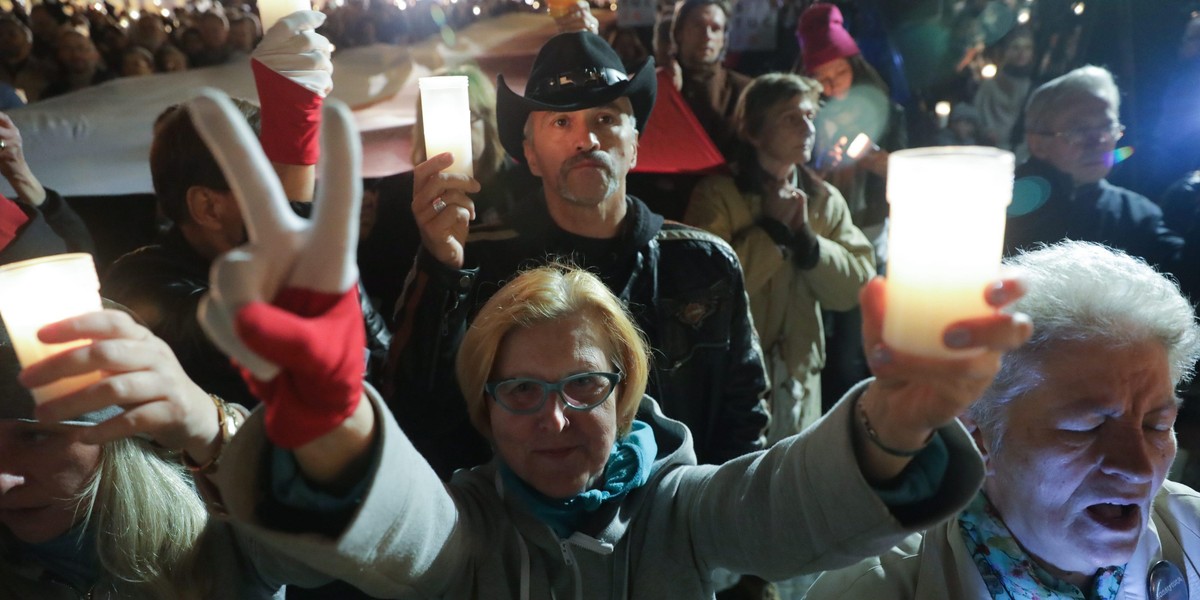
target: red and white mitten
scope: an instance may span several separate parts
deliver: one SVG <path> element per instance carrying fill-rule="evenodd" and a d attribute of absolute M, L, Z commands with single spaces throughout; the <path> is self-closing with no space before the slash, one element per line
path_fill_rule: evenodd
<path fill-rule="evenodd" d="M 270 28 L 252 54 L 251 64 L 261 107 L 261 144 L 271 162 L 294 165 L 315 165 L 320 154 L 318 134 L 323 100 L 332 89 L 332 43 L 314 30 L 326 20 L 323 13 L 309 10 L 295 12 L 283 18 Z"/>
<path fill-rule="evenodd" d="M 207 335 L 239 365 L 250 388 L 265 404 L 267 437 L 280 448 L 297 448 L 336 428 L 355 411 L 363 392 L 365 334 L 357 292 L 356 250 L 361 198 L 361 147 L 349 108 L 334 99 L 325 104 L 321 138 L 320 186 L 311 220 L 302 219 L 290 210 L 280 183 L 246 123 L 224 94 L 207 90 L 188 105 L 194 123 L 223 170 L 241 210 L 249 241 L 213 261 L 210 292 L 200 301 L 199 320 Z"/>

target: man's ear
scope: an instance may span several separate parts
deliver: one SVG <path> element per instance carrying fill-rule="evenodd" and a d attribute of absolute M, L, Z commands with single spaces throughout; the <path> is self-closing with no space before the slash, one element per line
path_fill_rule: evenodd
<path fill-rule="evenodd" d="M 632 155 L 630 159 L 630 165 L 629 169 L 632 171 L 637 165 L 638 153 L 640 142 L 640 132 L 635 128 L 633 131 Z"/>
<path fill-rule="evenodd" d="M 991 476 L 993 473 L 991 462 L 991 450 L 989 440 L 987 440 L 979 424 L 969 416 L 963 415 L 958 418 L 971 436 L 984 461 L 985 471 L 985 475 Z"/>
<path fill-rule="evenodd" d="M 191 186 L 186 193 L 186 201 L 190 218 L 192 222 L 205 229 L 221 229 L 226 219 L 225 213 L 230 209 L 225 199 L 226 194 L 203 186 Z"/>

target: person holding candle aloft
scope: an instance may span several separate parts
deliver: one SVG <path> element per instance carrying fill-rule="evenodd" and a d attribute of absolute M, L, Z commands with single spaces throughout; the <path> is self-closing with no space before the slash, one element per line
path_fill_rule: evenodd
<path fill-rule="evenodd" d="M 820 373 L 824 363 L 824 338 L 820 310 L 847 310 L 856 307 L 859 290 L 875 275 L 872 244 L 852 222 L 842 194 L 807 166 L 815 139 L 814 121 L 818 110 L 820 83 L 792 74 L 770 74 L 757 77 L 741 96 L 734 117 L 747 150 L 735 165 L 735 176 L 715 175 L 702 180 L 694 190 L 684 221 L 714 233 L 734 246 L 746 275 L 746 286 L 755 325 L 771 368 L 772 389 L 768 399 L 773 417 L 767 439 L 769 445 L 808 427 L 822 415 Z"/>
<path fill-rule="evenodd" d="M 1173 427 L 1181 404 L 1175 389 L 1191 378 L 1200 350 L 1200 327 L 1190 304 L 1173 281 L 1138 259 L 1098 244 L 1066 241 L 1013 257 L 1006 262 L 1020 269 L 1030 292 L 1012 306 L 1033 318 L 1034 333 L 1024 345 L 1002 357 L 999 372 L 962 418 L 984 457 L 987 476 L 979 495 L 954 519 L 911 537 L 884 555 L 821 577 L 808 594 L 809 599 L 899 599 L 1083 598 L 1099 600 L 1150 598 L 1169 600 L 1194 598 L 1200 590 L 1200 533 L 1200 492 L 1164 479 L 1177 451 Z"/>
<path fill-rule="evenodd" d="M 244 410 L 209 395 L 188 378 L 166 344 L 119 310 L 108 310 L 81 315 L 43 328 L 38 336 L 44 341 L 92 340 L 92 344 L 40 361 L 22 372 L 5 329 L 0 326 L 0 588 L 5 599 L 32 600 L 133 598 L 171 600 L 218 598 L 283 598 L 281 583 L 269 581 L 255 566 L 260 554 L 228 524 L 210 516 L 179 456 L 191 467 L 210 466 L 246 416 Z M 37 407 L 22 383 L 32 387 L 100 369 L 106 374 L 95 384 Z"/>
<path fill-rule="evenodd" d="M 542 193 L 526 196 L 499 226 L 467 229 L 477 209 L 468 195 L 480 190 L 477 179 L 443 173 L 455 157 L 436 155 L 415 168 L 412 208 L 423 242 L 401 301 L 385 393 L 395 414 L 416 445 L 442 476 L 490 460 L 491 446 L 471 426 L 453 374 L 454 356 L 470 319 L 488 297 L 523 266 L 551 255 L 569 256 L 594 272 L 632 307 L 657 356 L 649 392 L 662 403 L 665 413 L 686 423 L 694 433 L 701 462 L 717 464 L 759 448 L 767 417 L 761 403 L 766 377 L 735 254 L 723 241 L 701 230 L 667 222 L 626 192 L 626 175 L 637 161 L 638 137 L 654 102 L 656 83 L 652 60 L 628 72 L 604 39 L 587 31 L 557 34 L 538 52 L 524 97 L 514 94 L 500 77 L 497 121 L 504 149 L 542 179 Z"/>
<path fill-rule="evenodd" d="M 507 156 L 500 141 L 496 117 L 496 89 L 479 67 L 464 65 L 436 74 L 443 76 L 463 76 L 467 78 L 470 115 L 471 146 L 474 177 L 480 184 L 480 191 L 471 195 L 477 212 L 475 225 L 496 225 L 526 196 L 536 190 L 538 183 L 526 168 Z M 391 319 L 402 290 L 405 277 L 421 244 L 420 235 L 412 213 L 413 172 L 409 171 L 383 178 L 377 185 L 378 200 L 374 223 L 369 232 L 364 230 L 359 249 L 359 268 L 365 288 L 387 319 Z M 421 103 L 418 96 L 417 119 L 413 127 L 411 163 L 417 165 L 427 161 Z"/>

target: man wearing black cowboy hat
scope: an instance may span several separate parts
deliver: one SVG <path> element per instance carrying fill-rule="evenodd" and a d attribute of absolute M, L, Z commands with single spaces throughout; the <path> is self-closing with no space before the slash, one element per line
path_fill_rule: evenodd
<path fill-rule="evenodd" d="M 440 172 L 453 162 L 446 153 L 415 167 L 413 209 L 424 243 L 403 295 L 385 393 L 400 424 L 441 476 L 490 460 L 491 448 L 472 428 L 454 376 L 454 357 L 468 321 L 499 286 L 523 268 L 553 257 L 566 258 L 595 273 L 626 302 L 653 349 L 653 367 L 647 392 L 661 403 L 665 413 L 690 427 L 700 463 L 720 463 L 760 447 L 767 416 L 761 402 L 767 384 L 760 349 L 749 314 L 741 270 L 733 250 L 719 238 L 697 229 L 667 222 L 625 191 L 625 176 L 637 161 L 638 137 L 653 106 L 656 86 L 652 59 L 630 73 L 602 38 L 587 31 L 555 35 L 538 54 L 523 98 L 510 90 L 500 75 L 497 114 L 501 140 L 507 151 L 543 180 L 543 193 L 531 195 L 502 225 L 466 230 L 474 209 L 466 193 L 479 190 L 474 179 Z"/>

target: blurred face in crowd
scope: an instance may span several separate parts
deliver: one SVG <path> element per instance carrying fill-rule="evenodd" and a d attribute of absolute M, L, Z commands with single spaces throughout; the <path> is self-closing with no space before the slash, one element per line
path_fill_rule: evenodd
<path fill-rule="evenodd" d="M 139 18 L 131 34 L 132 42 L 153 52 L 158 51 L 167 40 L 167 33 L 161 18 L 158 14 L 148 13 Z"/>
<path fill-rule="evenodd" d="M 59 61 L 67 72 L 75 74 L 85 74 L 95 69 L 99 63 L 100 58 L 98 52 L 92 42 L 86 36 L 74 31 L 66 31 L 59 37 L 57 54 Z"/>
<path fill-rule="evenodd" d="M 1020 67 L 1027 67 L 1032 64 L 1033 58 L 1034 44 L 1032 38 L 1023 35 L 1015 38 L 1005 47 L 1004 62 L 1005 66 Z"/>
<path fill-rule="evenodd" d="M 567 498 L 591 488 L 603 474 L 617 435 L 616 399 L 619 394 L 619 388 L 599 405 L 585 412 L 566 408 L 559 394 L 551 394 L 539 411 L 532 414 L 513 414 L 491 400 L 489 415 L 496 451 L 515 474 L 539 492 L 551 498 Z M 555 383 L 572 375 L 591 372 L 613 372 L 613 366 L 603 339 L 587 319 L 578 316 L 540 323 L 510 331 L 500 343 L 490 381 L 501 381 L 514 378 L 533 378 Z"/>
<path fill-rule="evenodd" d="M 242 18 L 230 23 L 228 37 L 229 45 L 233 50 L 243 52 L 249 54 L 254 48 L 257 41 L 257 29 L 254 22 L 247 18 Z"/>
<path fill-rule="evenodd" d="M 126 52 L 122 57 L 122 76 L 137 76 L 150 75 L 154 73 L 154 67 L 152 59 L 147 55 L 140 52 Z"/>
<path fill-rule="evenodd" d="M 160 50 L 158 58 L 160 71 L 167 72 L 185 71 L 188 67 L 187 57 L 182 51 L 172 46 L 165 46 Z"/>
<path fill-rule="evenodd" d="M 19 540 L 28 543 L 39 543 L 53 540 L 68 531 L 76 522 L 76 497 L 82 492 L 99 465 L 101 447 L 78 442 L 79 428 L 75 427 L 29 423 L 13 420 L 0 420 L 0 529 L 6 529 Z"/>
<path fill-rule="evenodd" d="M 1070 175 L 1076 185 L 1095 183 L 1104 178 L 1109 172 L 1113 164 L 1113 151 L 1120 136 L 1118 116 L 1112 106 L 1105 100 L 1089 94 L 1077 94 L 1064 99 L 1056 112 L 1051 114 L 1043 129 L 1027 133 L 1027 140 L 1031 155 L 1049 163 L 1059 170 Z"/>
<path fill-rule="evenodd" d="M 37 39 L 49 40 L 52 41 L 56 40 L 58 33 L 58 23 L 46 7 L 39 4 L 32 7 L 29 14 L 30 18 L 30 28 Z"/>
<path fill-rule="evenodd" d="M 1099 568 L 1127 563 L 1150 519 L 1150 503 L 1162 484 L 1177 450 L 1173 426 L 1178 411 L 1165 348 L 1155 340 L 1120 345 L 1108 340 L 1062 341 L 1040 351 L 1044 359 L 1028 377 L 1039 383 L 1001 409 L 1005 411 L 1001 441 L 981 440 L 989 472 L 983 490 L 1021 546 L 1054 574 L 1073 583 L 1086 582 Z"/>
<path fill-rule="evenodd" d="M 808 162 L 811 157 L 815 139 L 815 126 L 814 121 L 817 109 L 812 100 L 802 95 L 798 95 L 776 103 L 768 109 L 761 131 L 751 137 L 750 142 L 757 152 L 761 160 L 765 159 L 784 164 L 803 164 Z"/>
<path fill-rule="evenodd" d="M 571 112 L 534 112 L 530 114 L 524 147 L 526 160 L 532 173 L 542 178 L 548 202 L 564 201 L 578 206 L 598 206 L 604 203 L 624 202 L 625 177 L 637 160 L 637 132 L 631 104 L 628 98 L 622 97 L 603 106 Z"/>
<path fill-rule="evenodd" d="M 676 39 L 679 62 L 685 67 L 696 68 L 716 63 L 720 58 L 725 44 L 726 16 L 723 10 L 713 3 L 692 10 L 678 29 Z"/>
<path fill-rule="evenodd" d="M 204 48 L 209 49 L 216 50 L 225 48 L 228 41 L 229 31 L 229 27 L 226 21 L 219 16 L 211 13 L 206 13 L 200 17 L 198 28 Z"/>
<path fill-rule="evenodd" d="M 823 93 L 826 97 L 840 99 L 845 98 L 853 83 L 854 77 L 852 65 L 846 58 L 837 58 L 814 68 L 811 77 L 822 83 Z"/>
<path fill-rule="evenodd" d="M 32 46 L 26 31 L 20 24 L 8 19 L 2 19 L 0 23 L 0 60 L 14 62 L 22 60 L 28 56 Z"/>

